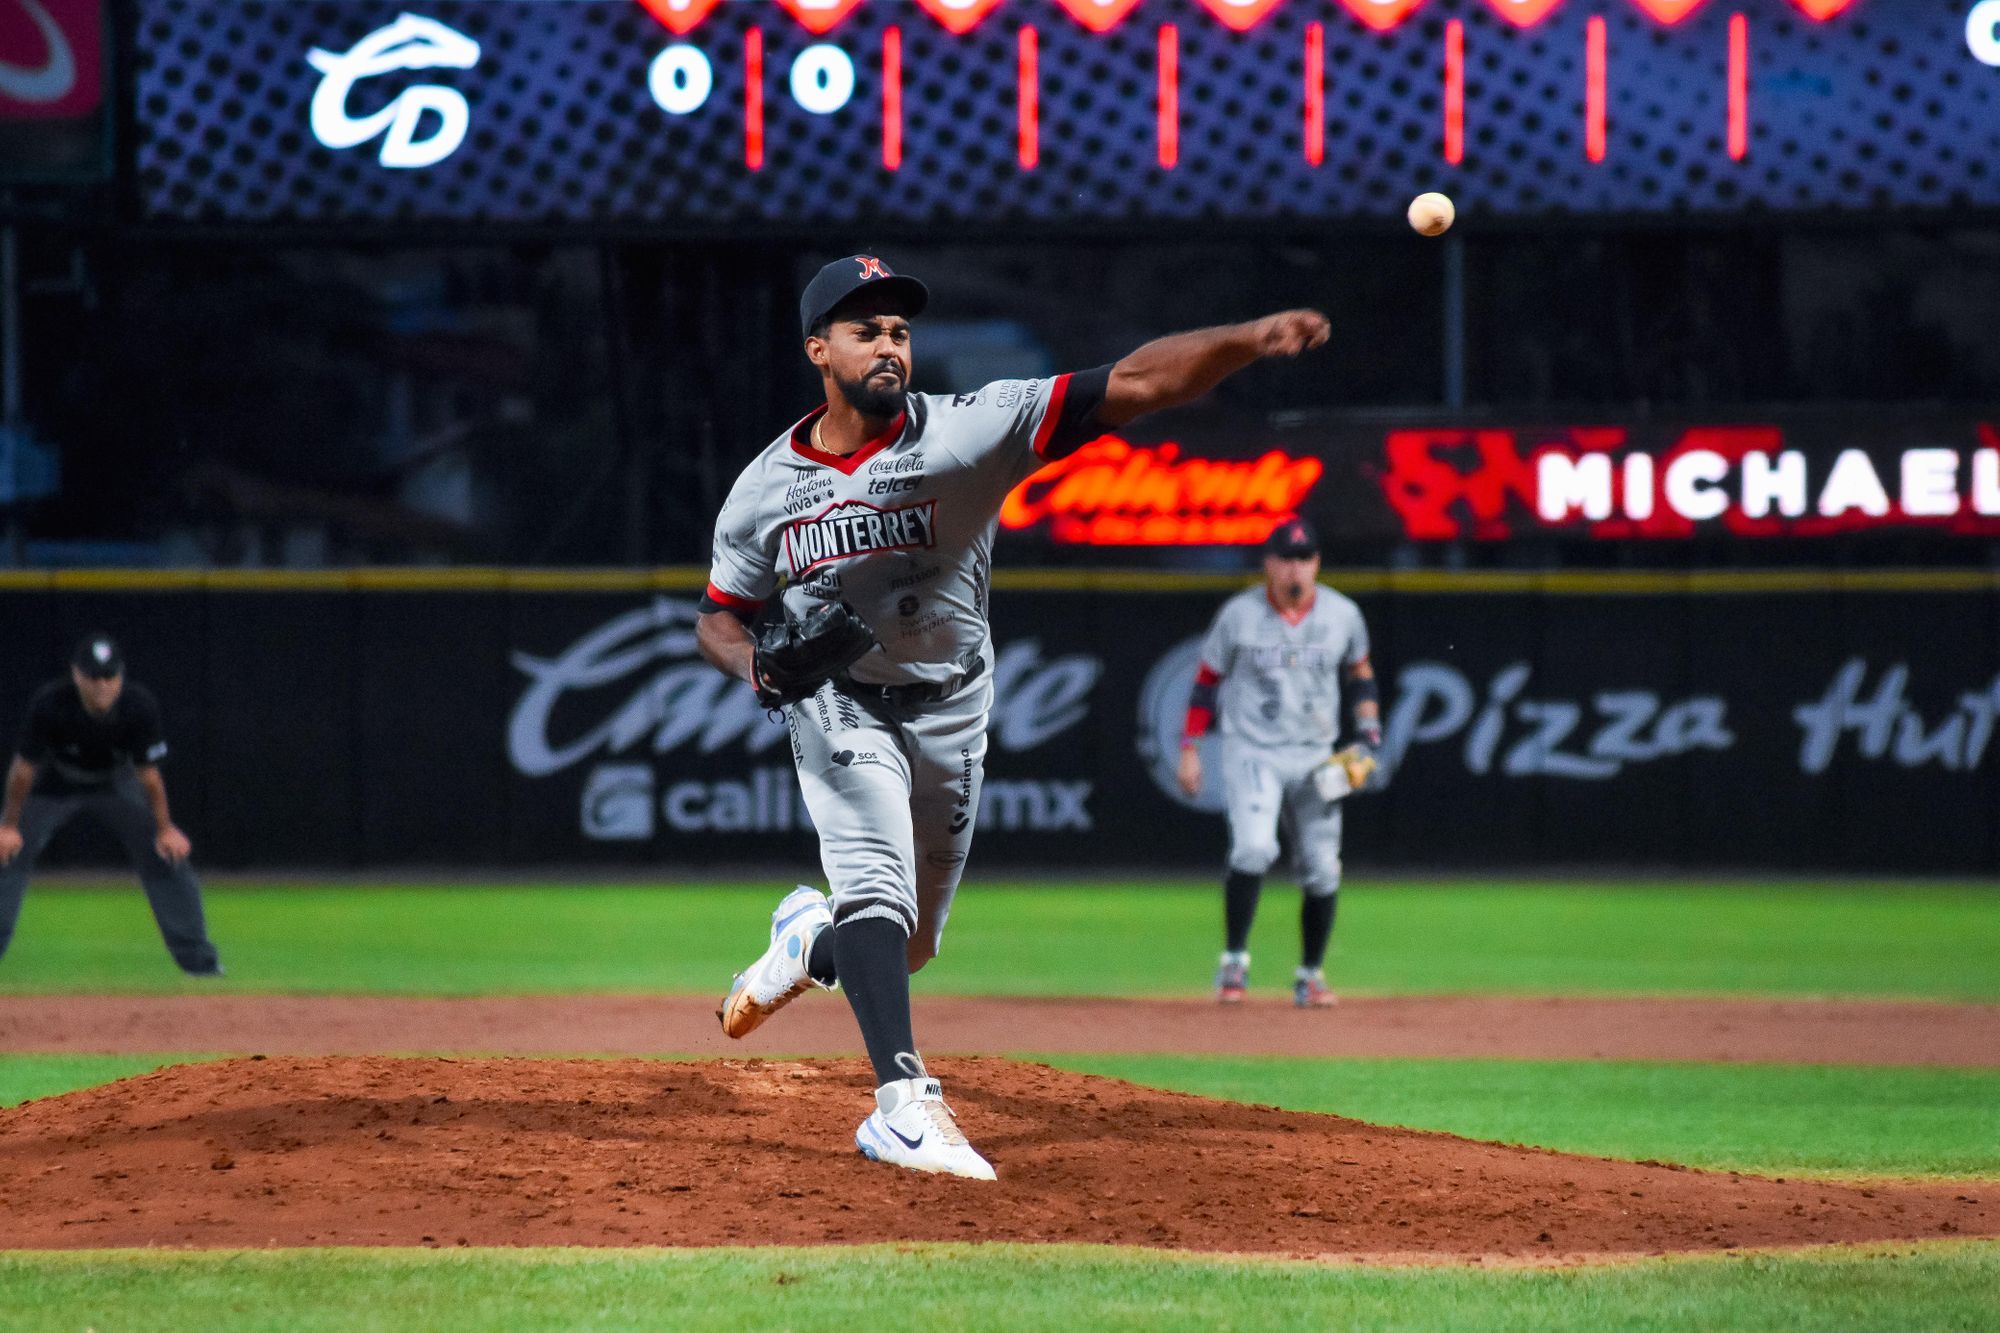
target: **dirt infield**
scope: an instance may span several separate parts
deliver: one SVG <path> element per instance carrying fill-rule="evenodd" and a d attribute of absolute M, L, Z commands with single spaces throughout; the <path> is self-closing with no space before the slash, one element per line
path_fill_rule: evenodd
<path fill-rule="evenodd" d="M 1456 997 L 1350 998 L 1333 1011 L 1302 1013 L 1276 1001 L 1223 1009 L 1207 1001 L 982 999 L 919 996 L 920 1035 L 929 1053 L 1072 1052 L 1749 1061 L 2000 1067 L 2000 1006 L 1894 1002 Z M 835 998 L 810 995 L 743 1044 L 720 1036 L 710 998 L 572 996 L 457 999 L 191 995 L 183 996 L 0 997 L 0 1051 L 195 1052 L 308 1055 L 393 1053 L 848 1055 L 860 1050 L 852 1016 Z"/>
<path fill-rule="evenodd" d="M 139 1246 L 779 1244 L 969 1239 L 1128 1244 L 1207 1251 L 1524 1258 L 2000 1234 L 2000 1192 L 1962 1185 L 1860 1187 L 1755 1178 L 1571 1156 L 1156 1091 L 1110 1080 L 986 1058 L 938 1062 L 962 1119 L 1002 1174 L 997 1185 L 925 1177 L 863 1161 L 850 1137 L 869 1100 L 870 1078 L 862 1062 L 445 1060 L 362 1057 L 242 1059 L 174 1068 L 0 1112 L 0 1248 Z"/>

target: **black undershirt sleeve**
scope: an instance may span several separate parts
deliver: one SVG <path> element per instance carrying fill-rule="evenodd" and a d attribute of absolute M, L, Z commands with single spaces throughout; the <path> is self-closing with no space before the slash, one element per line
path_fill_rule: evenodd
<path fill-rule="evenodd" d="M 1104 432 L 1105 428 L 1096 421 L 1096 412 L 1107 396 L 1112 365 L 1099 367 L 1070 374 L 1056 424 L 1041 452 L 1042 457 L 1053 460 L 1064 457 Z"/>

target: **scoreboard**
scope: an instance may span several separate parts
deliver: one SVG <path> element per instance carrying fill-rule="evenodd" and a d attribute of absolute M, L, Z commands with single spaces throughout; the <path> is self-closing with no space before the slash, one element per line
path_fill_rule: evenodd
<path fill-rule="evenodd" d="M 1475 217 L 2000 208 L 2000 0 L 135 0 L 129 8 L 135 170 L 141 215 L 156 222 L 601 224 L 685 233 L 808 233 L 829 226 L 990 234 L 1025 226 L 1140 228 L 1398 218 L 1413 193 L 1442 189 Z"/>

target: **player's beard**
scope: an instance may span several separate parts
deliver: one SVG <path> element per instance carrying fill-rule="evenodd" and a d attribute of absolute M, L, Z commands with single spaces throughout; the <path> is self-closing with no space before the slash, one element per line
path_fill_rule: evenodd
<path fill-rule="evenodd" d="M 835 376 L 835 384 L 844 399 L 859 413 L 865 417 L 883 420 L 891 419 L 905 410 L 908 384 L 898 375 L 895 379 L 893 389 L 875 388 L 872 383 L 873 377 L 881 370 L 892 367 L 887 363 L 876 363 L 860 379 L 851 381 Z"/>
<path fill-rule="evenodd" d="M 1297 582 L 1292 582 L 1285 585 L 1285 593 L 1288 604 L 1295 605 L 1301 603 L 1304 599 L 1306 591 L 1304 584 Z"/>

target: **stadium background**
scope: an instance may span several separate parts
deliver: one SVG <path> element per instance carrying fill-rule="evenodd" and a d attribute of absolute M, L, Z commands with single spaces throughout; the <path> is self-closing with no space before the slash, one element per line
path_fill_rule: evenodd
<path fill-rule="evenodd" d="M 993 871 L 918 989 L 950 1033 L 971 996 L 1159 1005 L 1183 1043 L 1145 1046 L 1105 1008 L 1075 1011 L 1095 1047 L 1025 1022 L 935 1054 L 1023 1053 L 1153 1086 L 1611 1157 L 1789 1176 L 1984 1182 L 2000 1174 L 2000 913 L 2000 338 L 2000 7 L 1967 0 L 1418 0 L 763 3 L 15 0 L 0 4 L 0 72 L 37 68 L 53 22 L 73 60 L 60 97 L 0 90 L 0 727 L 87 628 L 111 629 L 167 705 L 174 809 L 194 838 L 230 977 L 207 995 L 172 977 L 106 841 L 67 831 L 0 971 L 0 1106 L 29 1100 L 0 1168 L 20 1194 L 63 1157 L 66 1106 L 113 1123 L 207 1086 L 113 1081 L 197 1058 L 268 1052 L 283 1095 L 339 1101 L 340 1062 L 385 1055 L 716 1054 L 700 1006 L 754 940 L 771 888 L 813 864 L 778 730 L 692 656 L 688 630 L 714 513 L 737 469 L 817 393 L 796 347 L 797 288 L 829 256 L 874 251 L 932 284 L 914 386 L 930 392 L 1108 362 L 1153 334 L 1308 303 L 1334 318 L 1323 354 L 1245 373 L 1200 406 L 1144 423 L 1019 493 L 996 547 L 1001 702 L 976 862 Z M 1154 1321 L 1466 1323 L 1624 1320 L 1920 1326 L 2000 1319 L 1990 1241 L 1550 1275 L 1168 1264 L 1075 1250 L 728 1250 L 724 1277 L 696 1253 L 424 1266 L 404 1251 L 293 1251 L 212 1269 L 93 1251 L 66 1265 L 40 1251 L 95 1243 L 54 1205 L 1 1241 L 11 1323 L 219 1308 L 234 1322 L 525 1322 L 539 1289 L 552 1324 L 846 1319 L 886 1298 L 945 1326 L 1140 1310 Z M 1367 610 L 1385 687 L 1390 782 L 1354 803 L 1334 980 L 1350 999 L 1321 1035 L 1214 1034 L 1203 1001 L 1223 828 L 1164 783 L 1197 632 L 1255 566 L 1244 546 L 1294 508 L 1326 532 L 1329 579 Z M 391 132 L 332 147 L 324 65 L 410 12 L 479 49 L 358 78 L 341 115 L 434 99 L 405 148 L 422 158 L 465 103 L 464 140 L 425 166 L 385 166 Z M 1255 943 L 1265 990 L 1289 969 L 1290 901 L 1274 890 Z M 1461 221 L 1441 242 L 1411 236 L 1400 210 L 1422 188 L 1452 193 Z M 203 1245 L 201 1228 L 153 1200 L 117 1244 Z M 499 1006 L 375 1015 L 380 1037 L 334 1001 Z M 840 1034 L 819 1028 L 753 1055 L 840 1054 Z M 255 1198 L 196 1194 L 193 1206 L 262 1226 Z M 392 1088 L 444 1076 L 414 1060 L 365 1067 Z M 603 1010 L 630 995 L 660 1006 L 639 1033 Z M 1798 474 L 1755 483 L 1747 456 L 1791 453 Z M 616 678 L 577 685 L 593 657 L 641 649 Z M 1713 1035 L 1761 1021 L 1784 1029 L 1761 1048 Z M 1544 1016 L 1451 1007 L 1528 996 Z M 558 1015 L 530 1041 L 517 1002 Z M 552 1155 L 583 1127 L 541 1124 Z"/>

